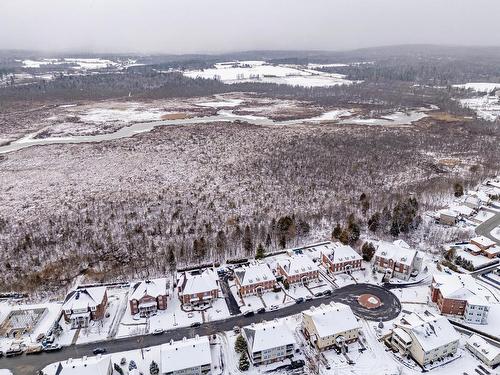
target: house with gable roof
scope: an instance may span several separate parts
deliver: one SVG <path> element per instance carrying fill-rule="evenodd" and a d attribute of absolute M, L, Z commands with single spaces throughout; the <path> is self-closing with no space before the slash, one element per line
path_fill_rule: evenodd
<path fill-rule="evenodd" d="M 157 312 L 159 310 L 165 310 L 167 307 L 167 299 L 169 295 L 170 284 L 166 278 L 160 278 L 158 279 L 146 280 L 138 282 L 132 285 L 129 295 L 129 299 L 130 311 L 132 315 L 138 314 L 142 317 L 146 317 Z"/>
<path fill-rule="evenodd" d="M 414 271 L 419 271 L 421 266 L 422 259 L 416 250 L 410 248 L 410 247 L 404 240 L 397 240 L 392 243 L 384 241 L 379 242 L 373 258 L 373 266 L 375 270 L 388 274 L 389 276 L 398 278 L 404 280 L 408 280 Z"/>
<path fill-rule="evenodd" d="M 276 278 L 267 264 L 263 263 L 257 263 L 246 266 L 234 270 L 235 279 L 240 296 L 255 295 L 255 294 L 260 295 L 267 291 L 273 290 L 276 284 Z"/>
<path fill-rule="evenodd" d="M 83 328 L 88 326 L 90 321 L 100 320 L 104 318 L 107 305 L 107 289 L 104 285 L 99 287 L 78 288 L 67 295 L 62 307 L 63 315 L 66 322 L 71 324 L 71 329 Z"/>
<path fill-rule="evenodd" d="M 208 268 L 203 270 L 186 271 L 182 272 L 177 280 L 178 296 L 182 304 L 190 305 L 211 304 L 213 300 L 219 297 L 219 288 L 218 279 L 213 270 Z"/>
<path fill-rule="evenodd" d="M 276 265 L 276 270 L 277 274 L 283 276 L 286 281 L 290 284 L 301 283 L 305 284 L 310 281 L 317 281 L 319 278 L 319 268 L 307 255 L 294 255 L 278 261 Z"/>
<path fill-rule="evenodd" d="M 321 254 L 321 261 L 329 273 L 349 273 L 355 270 L 361 269 L 362 265 L 362 257 L 350 246 L 339 243 L 329 243 Z"/>

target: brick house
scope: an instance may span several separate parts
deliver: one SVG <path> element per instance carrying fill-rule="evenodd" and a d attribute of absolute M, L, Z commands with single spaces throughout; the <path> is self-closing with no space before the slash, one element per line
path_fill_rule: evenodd
<path fill-rule="evenodd" d="M 475 248 L 479 249 L 476 253 L 481 253 L 485 256 L 491 259 L 498 257 L 500 254 L 500 247 L 496 245 L 496 242 L 484 236 L 479 236 L 471 239 L 470 242 L 471 248 Z"/>
<path fill-rule="evenodd" d="M 179 276 L 177 281 L 178 295 L 179 299 L 183 305 L 190 305 L 211 304 L 213 300 L 219 297 L 219 290 L 218 279 L 212 269 L 205 269 L 201 270 L 186 272 L 182 272 Z"/>
<path fill-rule="evenodd" d="M 401 240 L 397 240 L 392 243 L 383 241 L 378 243 L 376 251 L 373 258 L 373 266 L 375 270 L 386 273 L 391 277 L 395 277 L 404 280 L 408 280 L 413 272 L 420 270 L 422 259 L 416 250 L 411 249 L 407 243 Z"/>
<path fill-rule="evenodd" d="M 330 251 L 326 251 L 321 253 L 321 262 L 325 267 L 329 273 L 349 273 L 352 271 L 361 269 L 362 265 L 362 257 L 351 247 L 347 245 L 342 245 L 339 243 L 335 243 L 330 247 Z"/>
<path fill-rule="evenodd" d="M 259 295 L 274 288 L 276 284 L 276 279 L 273 273 L 267 264 L 255 264 L 235 270 L 235 278 L 240 296 L 254 295 L 257 294 Z"/>
<path fill-rule="evenodd" d="M 276 267 L 277 274 L 283 276 L 286 281 L 290 284 L 301 283 L 306 283 L 309 281 L 315 281 L 319 279 L 319 271 L 318 267 L 308 256 L 302 255 L 295 255 L 286 259 L 278 261 Z"/>
<path fill-rule="evenodd" d="M 130 311 L 132 315 L 139 314 L 144 317 L 154 314 L 159 310 L 165 310 L 167 307 L 167 300 L 169 293 L 170 284 L 164 277 L 159 279 L 147 280 L 135 283 L 131 288 L 129 299 Z"/>
<path fill-rule="evenodd" d="M 100 287 L 78 288 L 67 295 L 62 307 L 63 314 L 65 321 L 71 325 L 71 329 L 84 328 L 88 326 L 91 320 L 92 321 L 102 320 L 104 318 L 107 305 L 107 289 L 104 285 Z"/>
<path fill-rule="evenodd" d="M 487 298 L 488 292 L 475 281 L 472 276 L 461 274 L 445 275 L 447 274 L 437 274 L 433 276 L 431 287 L 431 300 L 435 303 L 442 314 L 451 315 L 462 316 L 465 322 L 475 324 L 486 324 L 490 307 Z"/>

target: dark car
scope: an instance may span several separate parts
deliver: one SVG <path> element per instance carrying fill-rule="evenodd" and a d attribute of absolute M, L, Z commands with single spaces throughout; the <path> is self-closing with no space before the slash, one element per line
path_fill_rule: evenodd
<path fill-rule="evenodd" d="M 322 293 L 326 296 L 328 296 L 332 294 L 332 290 L 330 289 L 326 290 Z"/>
<path fill-rule="evenodd" d="M 318 292 L 313 295 L 316 297 L 320 297 L 324 296 L 324 292 Z"/>
<path fill-rule="evenodd" d="M 93 354 L 95 355 L 102 354 L 106 353 L 106 349 L 104 348 L 102 348 L 98 347 L 93 350 Z"/>
<path fill-rule="evenodd" d="M 303 297 L 300 297 L 296 299 L 295 302 L 297 304 L 303 303 L 305 300 Z"/>
<path fill-rule="evenodd" d="M 255 311 L 259 314 L 262 314 L 266 312 L 266 309 L 263 307 L 258 309 Z"/>
<path fill-rule="evenodd" d="M 245 317 L 250 317 L 254 315 L 254 312 L 250 310 L 243 313 L 244 318 Z"/>
<path fill-rule="evenodd" d="M 191 328 L 192 326 L 193 328 L 201 326 L 201 322 L 195 322 L 191 324 Z"/>
<path fill-rule="evenodd" d="M 296 369 L 304 367 L 305 363 L 305 361 L 301 359 L 297 360 L 292 360 L 290 366 L 291 369 Z"/>

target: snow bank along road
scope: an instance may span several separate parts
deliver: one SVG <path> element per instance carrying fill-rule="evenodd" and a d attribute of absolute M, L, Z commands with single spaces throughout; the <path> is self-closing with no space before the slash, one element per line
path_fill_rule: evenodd
<path fill-rule="evenodd" d="M 197 335 L 211 335 L 219 332 L 232 330 L 234 326 L 245 326 L 263 320 L 270 320 L 296 314 L 313 306 L 318 306 L 322 303 L 328 303 L 332 300 L 350 305 L 357 316 L 370 320 L 381 321 L 392 320 L 398 316 L 401 310 L 401 305 L 396 296 L 389 291 L 379 286 L 368 284 L 353 284 L 334 290 L 332 295 L 298 304 L 294 304 L 275 311 L 270 311 L 250 317 L 237 316 L 222 320 L 205 323 L 198 327 L 182 327 L 167 331 L 162 335 L 155 336 L 151 335 L 136 336 L 95 343 L 75 345 L 64 347 L 60 352 L 44 353 L 36 355 L 24 355 L 16 357 L 0 359 L 0 368 L 8 368 L 16 375 L 33 375 L 39 370 L 52 363 L 65 360 L 69 358 L 77 358 L 85 356 L 92 356 L 92 350 L 97 347 L 105 347 L 108 353 L 125 351 L 159 345 L 174 340 L 180 340 L 184 337 L 193 337 Z M 378 297 L 384 303 L 378 309 L 368 310 L 359 305 L 357 301 L 358 296 L 365 293 L 369 293 Z"/>

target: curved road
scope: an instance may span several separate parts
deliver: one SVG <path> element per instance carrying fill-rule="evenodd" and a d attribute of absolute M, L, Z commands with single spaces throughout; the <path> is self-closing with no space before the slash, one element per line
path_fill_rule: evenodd
<path fill-rule="evenodd" d="M 108 353 L 125 351 L 164 344 L 172 340 L 180 340 L 184 337 L 193 337 L 197 334 L 201 336 L 214 334 L 219 332 L 232 330 L 234 326 L 244 326 L 264 320 L 270 320 L 300 313 L 308 308 L 332 301 L 344 303 L 350 305 L 356 315 L 369 320 L 384 321 L 394 319 L 401 310 L 400 302 L 394 294 L 380 286 L 368 284 L 354 284 L 335 289 L 331 295 L 297 304 L 290 305 L 278 310 L 270 311 L 250 317 L 236 316 L 221 320 L 205 323 L 196 328 L 186 327 L 181 327 L 167 331 L 162 335 L 155 336 L 151 335 L 134 336 L 95 343 L 74 345 L 63 347 L 61 351 L 34 355 L 23 355 L 16 357 L 0 359 L 0 368 L 8 368 L 16 375 L 33 375 L 38 370 L 52 363 L 85 356 L 92 356 L 92 350 L 97 347 L 105 347 Z M 380 298 L 383 303 L 379 308 L 371 310 L 366 309 L 357 303 L 357 297 L 365 293 L 371 293 Z"/>
<path fill-rule="evenodd" d="M 500 239 L 496 238 L 495 237 L 491 235 L 491 231 L 498 226 L 500 226 L 500 212 L 497 212 L 494 216 L 480 224 L 475 229 L 476 234 L 487 237 L 488 238 L 497 243 L 497 245 L 500 245 Z"/>

